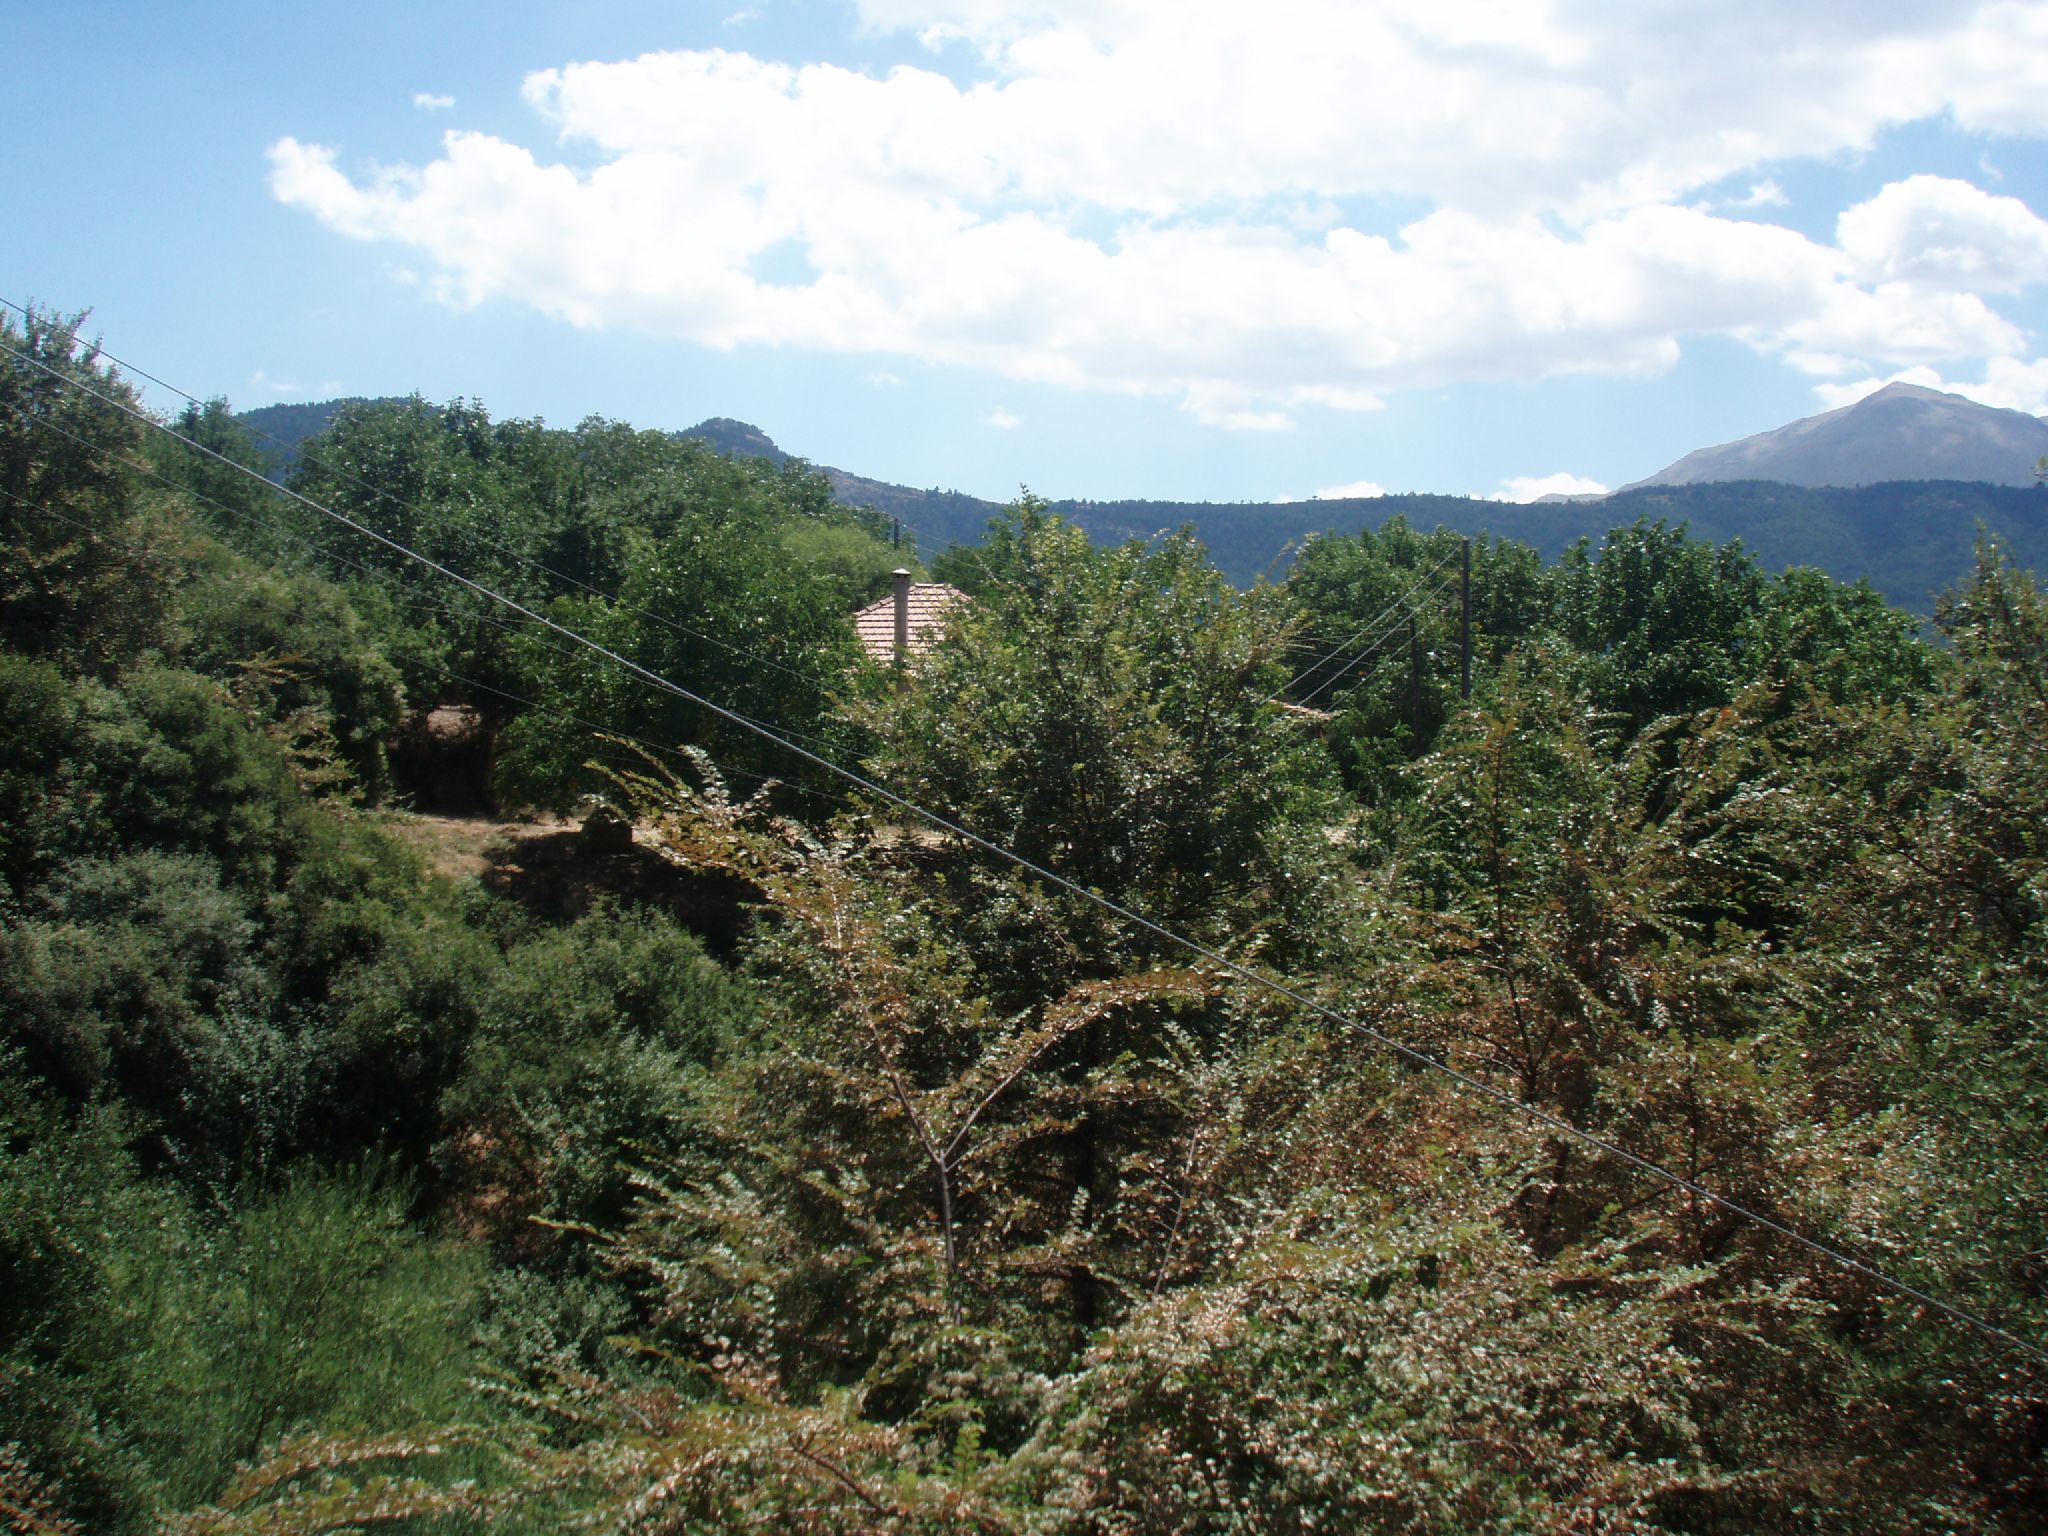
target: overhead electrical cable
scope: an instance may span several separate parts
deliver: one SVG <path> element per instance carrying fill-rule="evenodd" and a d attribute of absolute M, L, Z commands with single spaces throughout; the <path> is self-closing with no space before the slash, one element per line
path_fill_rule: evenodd
<path fill-rule="evenodd" d="M 702 632 L 658 612 L 637 606 L 532 557 L 470 529 L 455 529 L 456 535 L 474 545 L 522 563 L 534 571 L 599 598 L 620 609 L 807 682 L 805 674 L 757 650 Z M 96 343 L 80 343 L 75 330 L 61 333 L 69 344 L 88 346 L 93 354 L 168 391 L 196 407 L 204 407 L 205 401 L 99 347 Z M 395 508 L 421 518 L 429 516 L 426 510 L 343 469 L 332 470 L 338 478 Z M 282 450 L 287 446 L 269 432 L 242 423 L 244 429 Z M 0 296 L 0 305 L 32 319 L 32 312 L 21 304 Z M 259 476 L 267 484 L 278 485 L 267 477 Z"/>
<path fill-rule="evenodd" d="M 1406 629 L 1408 618 L 1401 617 L 1362 652 L 1349 660 L 1325 682 L 1300 699 L 1282 707 L 1312 713 L 1311 702 L 1324 688 L 1341 679 L 1349 672 L 1359 669 Z M 1239 760 L 1253 742 L 1248 737 L 1223 756 L 1210 773 L 1211 780 L 1218 779 Z M 1360 676 L 1337 698 L 1329 702 L 1328 709 L 1331 713 L 1371 680 L 1370 676 Z M 1446 581 L 1429 595 L 1433 599 L 1449 588 Z M 1270 704 L 1280 697 L 1277 693 L 1260 702 Z"/>
<path fill-rule="evenodd" d="M 1337 662 L 1333 675 L 1339 676 L 1363 658 L 1356 656 L 1339 661 L 1340 655 L 1354 646 L 1363 635 L 1392 621 L 1397 626 L 1407 622 L 1402 611 L 1414 612 L 1416 594 L 1449 562 L 1443 561 L 1421 576 L 1345 640 L 1299 672 L 1269 698 L 1274 701 L 1328 664 Z M 1428 594 L 1432 600 L 1446 588 L 1441 584 Z M 1327 685 L 1327 680 L 1311 692 L 1310 697 Z"/>
<path fill-rule="evenodd" d="M 1364 652 L 1349 661 L 1297 701 L 1303 707 L 1309 706 L 1317 696 L 1343 679 L 1347 673 L 1358 670 L 1384 647 L 1401 636 L 1413 620 L 1413 614 L 1399 618 Z M 1425 601 L 1432 601 L 1449 591 L 1456 577 L 1442 582 L 1428 594 Z M 1370 679 L 1360 676 L 1340 697 L 1347 698 Z M 1338 707 L 1334 699 L 1329 707 Z"/>
<path fill-rule="evenodd" d="M 1347 649 L 1362 635 L 1381 626 L 1389 616 L 1397 613 L 1425 583 L 1450 564 L 1454 556 L 1447 554 L 1388 603 L 1374 617 L 1369 619 L 1326 655 L 1294 675 L 1268 698 L 1266 702 L 1277 702 L 1284 693 L 1318 670 L 1340 652 Z"/>
<path fill-rule="evenodd" d="M 597 654 L 609 658 L 649 684 L 811 758 L 816 757 L 773 728 L 720 704 L 715 704 L 547 616 L 468 577 L 360 521 L 325 506 L 288 487 L 280 487 L 252 469 L 101 390 L 70 377 L 33 356 L 0 341 L 0 351 L 48 375 L 62 385 L 89 396 L 226 467 L 274 489 L 279 494 L 381 546 Z"/>
<path fill-rule="evenodd" d="M 575 654 L 575 648 L 565 645 L 557 638 L 544 632 L 536 635 L 536 626 L 530 620 L 506 621 L 486 612 L 464 613 L 417 595 L 408 595 L 393 573 L 322 548 L 303 535 L 286 528 L 270 519 L 232 507 L 218 499 L 171 479 L 149 465 L 133 462 L 104 446 L 97 444 L 18 405 L 10 405 L 10 409 L 20 418 L 46 430 L 53 431 L 90 450 L 111 455 L 124 466 L 151 477 L 177 494 L 188 497 L 213 508 L 224 515 L 246 524 L 266 528 L 288 543 L 296 544 L 318 555 L 321 559 L 329 560 L 358 572 L 367 580 L 380 588 L 388 599 L 399 606 L 424 612 L 435 613 L 460 622 L 482 623 L 505 632 L 535 635 L 556 655 L 567 657 Z M 822 746 L 830 745 L 821 738 L 789 727 L 781 727 L 788 736 Z M 450 676 L 455 677 L 432 664 L 392 650 L 392 655 Z M 265 477 L 258 476 L 260 483 L 272 492 L 291 494 Z M 493 692 L 501 691 L 456 676 L 466 686 L 484 687 Z M 786 786 L 807 794 L 816 793 L 794 785 Z M 179 439 L 196 448 L 204 447 L 187 439 Z M 535 705 L 543 713 L 553 713 L 540 706 Z M 722 768 L 721 772 L 739 772 Z M 391 583 L 390 589 L 383 586 L 387 582 Z M 761 777 L 757 775 L 741 775 L 751 777 Z M 247 466 L 236 466 L 245 470 Z"/>
<path fill-rule="evenodd" d="M 1924 1305 L 2038 1362 L 2048 1365 L 2048 1348 L 2017 1335 L 1980 1315 L 1899 1278 L 1832 1243 L 1814 1237 L 1493 1085 L 1326 1003 L 1293 984 L 1258 970 L 1157 922 L 777 733 L 774 729 L 665 678 L 622 655 L 359 522 L 292 491 L 285 492 L 312 510 L 471 591 L 541 624 L 671 694 L 778 745 L 829 774 L 1192 955 L 1238 979 L 1288 1001 L 1331 1024 L 1373 1042 L 1418 1069 L 1442 1077 L 1464 1091 L 1596 1151 L 1788 1241 L 1891 1292 Z M 101 391 L 62 374 L 40 361 L 0 342 L 0 350 L 255 479 L 264 477 Z"/>
<path fill-rule="evenodd" d="M 94 452 L 110 454 L 125 466 L 147 475 L 177 494 L 207 505 L 222 515 L 249 526 L 268 529 L 286 543 L 296 545 L 363 576 L 374 584 L 390 579 L 390 573 L 332 551 L 323 550 L 308 539 L 272 521 L 228 504 L 169 478 L 150 466 L 132 463 L 113 451 L 19 406 L 8 405 L 18 418 L 46 431 L 54 432 Z M 532 626 L 523 621 L 507 621 L 482 612 L 466 614 L 423 596 L 379 588 L 397 606 L 467 621 L 486 623 L 507 632 L 531 633 Z M 116 539 L 53 510 L 6 492 L 20 504 L 44 512 L 109 542 L 134 547 L 133 542 Z"/>
<path fill-rule="evenodd" d="M 1349 659 L 1326 680 L 1301 698 L 1283 707 L 1308 711 L 1315 697 L 1327 687 L 1362 667 L 1403 632 L 1409 622 L 1408 617 L 1397 617 L 1392 624 L 1377 637 L 1361 652 Z M 1218 778 L 1236 763 L 1252 743 L 1248 739 L 1226 753 L 1211 772 L 1211 779 Z M 1368 676 L 1361 676 L 1327 707 L 1333 711 L 1372 679 Z M 1449 589 L 1455 576 L 1442 581 L 1428 595 L 1428 600 L 1433 600 Z M 1281 696 L 1277 693 L 1262 700 L 1261 704 L 1272 704 Z M 1415 589 L 1411 587 L 1396 603 L 1412 597 Z M 1356 634 L 1342 644 L 1347 649 L 1356 639 Z"/>
<path fill-rule="evenodd" d="M 692 755 L 683 748 L 663 744 L 548 706 L 505 688 L 460 674 L 433 660 L 390 647 L 382 647 L 382 653 L 393 660 L 408 663 L 467 687 L 505 699 L 534 713 L 582 728 L 601 740 L 613 740 L 636 747 L 644 753 L 671 756 L 690 763 Z M 68 514 L 0 487 L 0 494 L 16 504 L 70 526 L 94 542 L 143 553 L 149 552 L 149 546 L 110 534 Z M 717 763 L 716 772 L 723 778 L 743 778 L 765 785 L 777 785 L 803 795 L 833 803 L 816 790 L 768 776 Z M 410 600 L 408 605 L 448 614 L 454 611 L 420 600 Z M 627 758 L 611 757 L 601 760 L 617 767 L 633 766 Z M 509 629 L 526 629 L 521 625 L 504 625 Z"/>

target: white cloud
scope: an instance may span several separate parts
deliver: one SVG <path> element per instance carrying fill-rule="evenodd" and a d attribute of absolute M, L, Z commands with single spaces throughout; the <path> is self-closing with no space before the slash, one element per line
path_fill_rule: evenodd
<path fill-rule="evenodd" d="M 1291 430 L 1295 422 L 1284 410 L 1260 408 L 1254 404 L 1256 392 L 1248 387 L 1224 380 L 1200 377 L 1187 383 L 1182 393 L 1181 406 L 1205 424 L 1233 431 L 1277 432 Z"/>
<path fill-rule="evenodd" d="M 1950 385 L 1951 390 L 1995 407 L 2020 410 L 2039 416 L 2048 416 L 2048 357 L 2027 360 L 2006 357 L 1988 359 L 1985 378 L 1975 385 Z"/>
<path fill-rule="evenodd" d="M 1362 480 L 1325 488 L 1314 493 L 1311 500 L 1372 499 L 1387 495 L 1384 487 L 1372 481 Z"/>
<path fill-rule="evenodd" d="M 875 370 L 863 375 L 863 382 L 876 387 L 897 387 L 902 385 L 903 379 L 898 375 L 887 370 Z"/>
<path fill-rule="evenodd" d="M 1783 328 L 1782 337 L 1790 351 L 1803 357 L 1831 354 L 1884 361 L 1929 362 L 2014 353 L 2025 345 L 2022 333 L 1974 294 L 1931 291 L 1903 282 L 1865 288 L 1852 284 L 1835 284 L 1819 297 L 1812 310 Z"/>
<path fill-rule="evenodd" d="M 296 382 L 272 378 L 265 370 L 258 369 L 249 376 L 249 387 L 253 391 L 278 397 L 304 396 L 319 399 L 333 398 L 343 393 L 345 386 L 339 378 L 327 378 L 309 387 Z"/>
<path fill-rule="evenodd" d="M 1547 495 L 1606 495 L 1610 488 L 1593 479 L 1565 472 L 1557 472 L 1548 475 L 1510 477 L 1502 481 L 1500 489 L 1487 495 L 1484 499 L 1527 504 Z"/>
<path fill-rule="evenodd" d="M 788 65 L 721 48 L 570 65 L 529 75 L 525 98 L 592 168 L 570 169 L 532 146 L 454 132 L 427 166 L 345 172 L 334 149 L 282 138 L 271 149 L 273 192 L 348 236 L 406 246 L 446 302 L 518 301 L 574 324 L 653 331 L 720 348 L 767 343 L 914 358 L 1040 383 L 1174 399 L 1200 420 L 1230 430 L 1283 431 L 1304 408 L 1368 410 L 1402 387 L 1588 372 L 1646 376 L 1672 367 L 1686 338 L 1725 335 L 1833 378 L 2017 355 L 2024 337 L 1984 299 L 2048 280 L 2048 226 L 2021 202 L 1936 176 L 1901 180 L 1843 215 L 1835 245 L 1743 216 L 1785 201 L 1770 178 L 1718 212 L 1678 200 L 1791 158 L 1866 149 L 1887 125 L 1936 115 L 2008 134 L 2048 134 L 2048 6 L 1789 6 L 1758 0 L 1653 8 L 1591 0 L 1175 0 L 856 0 L 867 26 L 971 44 L 975 79 L 901 66 L 878 78 L 830 64 Z M 1429 210 L 1393 229 L 1351 227 L 1341 208 L 1413 204 Z M 763 283 L 753 264 L 766 253 L 800 255 L 809 281 Z"/>
<path fill-rule="evenodd" d="M 449 111 L 456 105 L 456 99 L 451 95 L 423 92 L 418 92 L 412 98 L 412 103 L 416 109 L 428 111 Z"/>
<path fill-rule="evenodd" d="M 1005 408 L 998 406 L 984 413 L 981 418 L 984 425 L 1001 430 L 1016 430 L 1024 425 L 1023 419 Z"/>
<path fill-rule="evenodd" d="M 1928 286 L 1974 292 L 2011 292 L 2048 280 L 2048 224 L 2017 198 L 1986 193 L 1967 182 L 1929 175 L 1916 175 L 1886 186 L 1874 197 L 1843 212 L 1838 222 L 1837 242 L 1860 276 L 1876 282 L 1908 280 Z"/>

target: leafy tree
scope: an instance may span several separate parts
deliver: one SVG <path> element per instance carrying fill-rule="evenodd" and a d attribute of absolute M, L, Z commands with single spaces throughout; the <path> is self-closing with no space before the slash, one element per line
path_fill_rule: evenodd
<path fill-rule="evenodd" d="M 217 1496 L 236 1467 L 289 1431 L 376 1433 L 467 1413 L 465 1327 L 476 1301 L 477 1269 L 458 1248 L 422 1239 L 403 1222 L 403 1192 L 366 1174 L 297 1177 L 218 1224 L 203 1220 L 170 1185 L 145 1180 L 126 1149 L 120 1116 L 101 1111 L 70 1122 L 28 1092 L 11 1061 L 0 1063 L 0 1432 L 51 1493 L 56 1514 L 94 1531 L 156 1531 L 160 1513 Z"/>
<path fill-rule="evenodd" d="M 1017 573 L 983 591 L 918 667 L 914 686 L 898 695 L 875 689 L 852 713 L 878 742 L 870 765 L 891 789 L 1158 921 L 1218 940 L 1242 923 L 1292 925 L 1297 941 L 1315 932 L 1313 854 L 1296 834 L 1323 827 L 1332 806 L 1319 751 L 1267 697 L 1279 681 L 1288 632 L 1285 600 L 1268 588 L 1243 597 L 1228 590 L 1189 535 L 1104 552 L 1027 498 L 994 535 L 993 568 Z"/>
<path fill-rule="evenodd" d="M 201 1061 L 200 1040 L 228 1010 L 262 1004 L 262 984 L 256 963 L 257 929 L 247 897 L 220 888 L 216 864 L 199 856 L 144 851 L 112 859 L 76 859 L 37 892 L 29 916 L 0 930 L 0 950 L 6 954 L 4 994 L 12 1038 L 29 1048 L 37 1071 L 83 1100 L 117 1084 L 122 1097 L 154 1119 L 175 1115 L 182 1096 L 199 1087 L 190 1076 Z"/>
<path fill-rule="evenodd" d="M 896 568 L 914 565 L 915 556 L 907 551 L 893 549 L 865 529 L 848 523 L 811 518 L 785 523 L 777 540 L 797 566 L 829 589 L 838 608 L 846 614 L 884 595 L 891 589 L 891 574 Z"/>
<path fill-rule="evenodd" d="M 1862 710 L 1821 705 L 1796 723 L 1799 754 L 1787 764 L 1780 795 L 1758 802 L 1757 818 L 1802 880 L 1788 896 L 1794 923 L 1793 963 L 1813 991 L 1804 1034 L 1814 1088 L 1849 1113 L 1901 1116 L 1894 1140 L 1917 1172 L 1900 1171 L 1901 1181 L 1937 1180 L 1952 1228 L 1908 1217 L 1948 1282 L 1982 1289 L 1984 1306 L 2042 1325 L 2035 1266 L 2038 1144 L 2041 1111 L 2048 1103 L 2038 1022 L 2044 981 L 2041 831 L 2048 795 L 2039 731 L 2048 724 L 2048 608 L 2031 580 L 1985 549 L 1975 579 L 1944 602 L 1940 619 L 1956 653 L 1932 695 Z"/>
<path fill-rule="evenodd" d="M 616 1228 L 625 1218 L 630 1197 L 629 1166 L 676 1153 L 691 1115 L 694 1081 L 745 1036 L 755 1017 L 753 993 L 735 984 L 692 936 L 653 912 L 600 908 L 566 928 L 537 931 L 514 945 L 485 985 L 474 1036 L 441 1106 L 447 1127 L 438 1159 L 465 1204 L 490 1211 L 493 1236 L 509 1252 L 538 1257 L 561 1225 Z"/>
<path fill-rule="evenodd" d="M 868 1420 L 921 1423 L 924 1435 L 974 1460 L 973 1445 L 1014 1445 L 1028 1432 L 1038 1373 L 1070 1360 L 1091 1318 L 1119 1311 L 1173 1261 L 1181 1224 L 1161 1215 L 1190 1159 L 1176 1142 L 1201 1080 L 1209 979 L 1164 969 L 1065 986 L 1015 1009 L 998 1009 L 980 988 L 946 915 L 920 909 L 888 843 L 859 835 L 826 847 L 729 800 L 714 777 L 700 793 L 644 786 L 663 806 L 657 830 L 676 856 L 746 878 L 767 905 L 747 965 L 765 1006 L 759 1027 L 700 1088 L 691 1134 L 672 1161 L 652 1169 L 639 1217 L 614 1256 L 652 1294 L 653 1318 L 664 1345 L 701 1357 L 708 1340 L 797 1405 L 842 1385 L 855 1390 Z"/>
<path fill-rule="evenodd" d="M 256 731 L 222 687 L 193 673 L 165 667 L 144 667 L 125 675 L 120 688 L 87 691 L 82 758 L 87 791 L 77 802 L 86 814 L 75 836 L 111 835 L 128 843 L 197 853 L 219 861 L 226 880 L 255 890 L 270 887 L 288 872 L 309 832 L 308 811 L 284 748 Z"/>
<path fill-rule="evenodd" d="M 930 580 L 947 584 L 977 597 L 991 586 L 1018 577 L 1014 564 L 998 564 L 1013 561 L 1015 546 L 999 537 L 985 545 L 952 544 L 935 556 L 929 564 Z M 1000 529 L 1003 525 L 999 518 L 991 523 L 991 528 Z"/>
<path fill-rule="evenodd" d="M 110 845 L 193 853 L 217 862 L 225 883 L 263 891 L 288 872 L 308 833 L 307 807 L 284 748 L 253 729 L 246 715 L 220 685 L 190 672 L 150 664 L 131 670 L 116 687 L 86 679 L 66 679 L 54 667 L 0 654 L 0 675 L 11 683 L 0 710 L 0 742 L 21 768 L 0 781 L 18 814 L 8 827 L 9 871 L 19 892 L 46 875 L 56 860 L 103 855 Z"/>
<path fill-rule="evenodd" d="M 1399 513 L 1376 530 L 1314 540 L 1305 547 L 1288 579 L 1287 590 L 1301 606 L 1306 621 L 1291 658 L 1287 697 L 1335 715 L 1326 732 L 1330 748 L 1353 788 L 1370 803 L 1393 791 L 1397 766 L 1423 755 L 1459 705 L 1462 678 L 1459 653 L 1461 536 L 1445 529 L 1419 535 Z M 1534 551 L 1524 545 L 1481 537 L 1471 542 L 1471 607 L 1476 685 L 1483 694 L 1493 671 L 1513 647 L 1548 627 L 1548 586 Z M 1410 622 L 1418 651 L 1411 656 Z"/>
<path fill-rule="evenodd" d="M 1640 521 L 1608 533 L 1595 560 L 1583 539 L 1566 551 L 1554 573 L 1554 625 L 1589 660 L 1588 678 L 1595 703 L 1637 728 L 1660 716 L 1690 713 L 1727 702 L 1738 686 L 1756 675 L 1755 659 L 1746 653 L 1748 621 L 1762 606 L 1766 580 L 1740 544 L 1712 545 L 1689 540 L 1684 528 Z"/>
<path fill-rule="evenodd" d="M 698 516 L 676 515 L 666 536 L 639 547 L 615 603 L 565 598 L 553 612 L 566 625 L 671 682 L 803 739 L 830 729 L 826 714 L 832 696 L 857 665 L 858 649 L 839 592 L 827 581 L 796 575 L 770 529 L 713 511 Z M 628 674 L 600 655 L 566 646 L 552 636 L 534 635 L 521 643 L 520 662 L 548 713 L 528 713 L 508 733 L 501 781 L 508 795 L 534 804 L 559 804 L 601 781 L 585 770 L 591 726 L 614 728 L 665 749 L 698 744 L 733 772 L 815 781 L 817 776 L 755 734 Z"/>
<path fill-rule="evenodd" d="M 68 761 L 82 733 L 80 693 L 56 666 L 0 651 L 0 872 L 9 893 L 17 893 L 41 877 L 68 840 L 66 832 L 80 812 L 71 802 L 78 789 Z"/>
<path fill-rule="evenodd" d="M 232 683 L 239 703 L 276 736 L 304 747 L 326 742 L 355 785 L 375 800 L 389 785 L 386 745 L 404 720 L 405 700 L 400 671 L 387 656 L 371 627 L 341 589 L 308 573 L 285 573 L 216 549 L 204 552 L 182 600 L 183 617 L 190 637 L 182 658 L 194 668 Z"/>
<path fill-rule="evenodd" d="M 106 674 L 169 639 L 182 529 L 174 513 L 140 495 L 137 467 L 144 433 L 137 396 L 76 334 L 85 317 L 34 311 L 17 326 L 11 316 L 0 316 L 0 344 L 16 355 L 0 354 L 0 645 L 28 655 L 45 655 Z"/>
<path fill-rule="evenodd" d="M 1742 650 L 1754 658 L 1753 675 L 1757 680 L 1787 681 L 1814 687 L 1835 701 L 1897 702 L 1932 687 L 1940 669 L 1940 653 L 1922 639 L 1919 619 L 1887 604 L 1867 583 L 1843 584 L 1810 569 L 1794 568 L 1779 576 L 1748 623 Z"/>
<path fill-rule="evenodd" d="M 226 544 L 274 564 L 303 565 L 307 553 L 279 527 L 283 498 L 242 470 L 269 475 L 275 461 L 222 397 L 187 405 L 170 424 L 176 433 L 208 452 L 200 452 L 162 433 L 145 433 L 143 447 L 154 478 L 186 491 L 194 520 Z"/>

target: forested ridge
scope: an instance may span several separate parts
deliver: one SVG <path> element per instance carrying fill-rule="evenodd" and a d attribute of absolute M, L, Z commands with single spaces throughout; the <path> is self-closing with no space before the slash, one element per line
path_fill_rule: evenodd
<path fill-rule="evenodd" d="M 27 1531 L 662 1530 L 2033 1532 L 2048 1505 L 2048 864 L 2048 597 L 1990 540 L 1926 626 L 1877 595 L 1647 517 L 1549 554 L 1505 538 L 1463 539 L 1406 522 L 1310 542 L 1283 584 L 1234 588 L 1191 534 L 1104 545 L 1029 496 L 925 572 L 973 593 L 902 683 L 862 657 L 847 619 L 909 554 L 813 472 L 595 418 L 565 430 L 418 399 L 357 403 L 303 445 L 280 494 L 262 443 L 219 401 L 157 419 L 60 316 L 0 326 L 0 1512 Z M 467 793 L 500 815 L 612 808 L 665 879 L 573 904 L 435 875 L 401 835 L 462 752 Z M 932 809 L 1059 881 L 910 814 Z M 543 626 L 406 554 L 412 550 L 561 627 Z M 650 688 L 572 632 L 678 685 Z"/>
<path fill-rule="evenodd" d="M 1740 540 L 1768 572 L 1809 566 L 1848 582 L 1866 580 L 1890 601 L 1926 617 L 1939 597 L 1968 576 L 1976 537 L 1995 537 L 2019 565 L 2033 570 L 2048 562 L 2048 491 L 2032 486 L 1923 479 L 1848 486 L 1790 484 L 1758 480 L 1637 485 L 1608 496 L 1521 504 L 1460 495 L 1414 493 L 1262 503 L 1073 499 L 1051 501 L 1049 509 L 1102 544 L 1160 537 L 1179 527 L 1193 527 L 1212 561 L 1235 586 L 1283 580 L 1307 543 L 1326 532 L 1353 534 L 1391 521 L 1513 539 L 1554 560 L 1576 541 L 1640 519 L 1686 524 L 1696 538 L 1718 543 Z M 896 485 L 820 466 L 837 500 L 891 514 L 931 549 L 977 544 L 997 505 L 963 493 Z M 267 407 L 242 413 L 238 419 L 282 447 L 285 460 L 348 401 Z M 725 453 L 787 464 L 792 458 L 756 427 L 727 418 L 712 418 L 686 432 Z"/>

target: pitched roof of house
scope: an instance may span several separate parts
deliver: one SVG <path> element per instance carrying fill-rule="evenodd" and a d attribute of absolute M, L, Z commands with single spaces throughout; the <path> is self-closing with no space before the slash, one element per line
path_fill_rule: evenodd
<path fill-rule="evenodd" d="M 944 627 L 949 610 L 968 595 L 946 583 L 912 583 L 908 597 L 908 650 L 913 656 L 927 651 Z M 871 658 L 885 665 L 893 662 L 895 633 L 894 593 L 859 610 L 854 616 L 855 631 Z"/>

